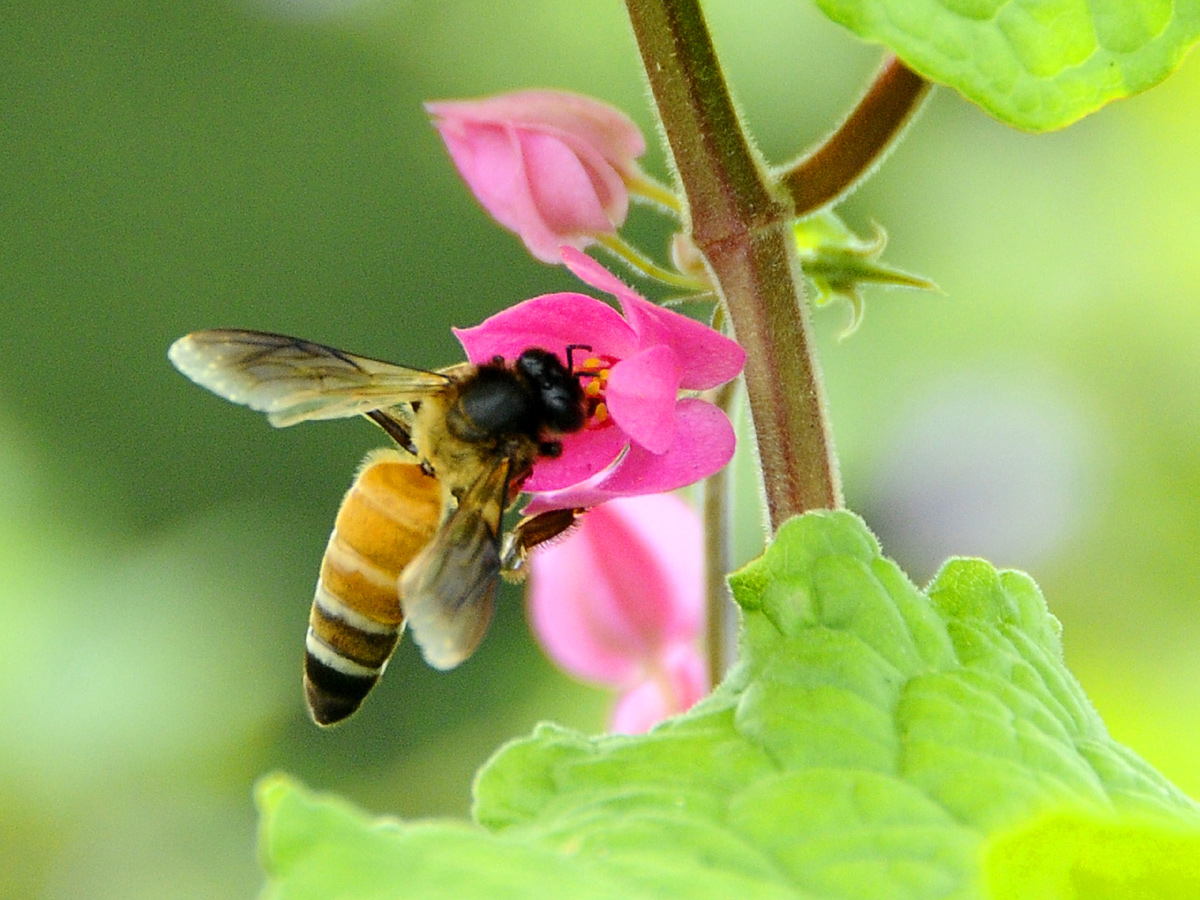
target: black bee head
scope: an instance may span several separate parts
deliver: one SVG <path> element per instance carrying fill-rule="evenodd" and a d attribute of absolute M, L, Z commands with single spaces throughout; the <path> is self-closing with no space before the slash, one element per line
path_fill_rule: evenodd
<path fill-rule="evenodd" d="M 583 389 L 577 376 L 551 352 L 538 348 L 530 348 L 521 353 L 515 364 L 516 371 L 536 393 L 540 401 L 542 425 L 549 431 L 562 434 L 576 432 L 583 428 L 586 420 Z"/>
<path fill-rule="evenodd" d="M 459 400 L 457 407 L 448 417 L 451 430 L 459 437 L 467 441 L 480 442 L 509 434 L 526 434 L 536 439 L 541 427 L 539 401 L 535 391 L 512 371 L 499 364 L 482 365 Z"/>

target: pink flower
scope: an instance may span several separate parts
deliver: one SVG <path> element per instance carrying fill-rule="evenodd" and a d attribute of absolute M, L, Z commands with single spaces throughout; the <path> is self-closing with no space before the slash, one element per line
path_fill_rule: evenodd
<path fill-rule="evenodd" d="M 550 657 L 566 671 L 582 679 L 609 686 L 623 692 L 613 713 L 612 730 L 627 733 L 643 732 L 663 718 L 690 708 L 708 689 L 707 665 L 694 648 L 704 626 L 701 525 L 695 513 L 675 496 L 662 494 L 611 501 L 588 512 L 567 539 L 533 553 L 528 611 L 533 630 Z"/>
<path fill-rule="evenodd" d="M 645 141 L 635 124 L 617 109 L 594 99 L 562 91 L 537 90 L 511 93 L 477 100 L 433 102 L 426 104 L 458 170 L 483 206 L 499 223 L 519 235 L 533 256 L 544 262 L 559 263 L 559 246 L 566 245 L 581 249 L 593 241 L 595 235 L 613 235 L 628 214 L 629 194 L 626 182 L 640 175 L 635 159 L 645 152 Z"/>
<path fill-rule="evenodd" d="M 701 480 L 727 464 L 735 449 L 735 433 L 726 415 L 714 405 L 697 398 L 678 398 L 679 391 L 714 388 L 739 374 L 746 355 L 737 343 L 699 322 L 644 300 L 586 255 L 564 247 L 562 259 L 580 279 L 619 298 L 625 318 L 608 305 L 582 294 L 560 293 L 538 296 L 493 316 L 478 326 L 454 331 L 472 362 L 481 363 L 498 356 L 512 360 L 532 346 L 556 352 L 565 363 L 567 346 L 590 347 L 573 361 L 582 373 L 589 402 L 589 419 L 583 431 L 562 436 L 562 456 L 539 460 L 523 489 L 538 493 L 526 511 L 593 506 L 617 497 L 665 492 Z"/>

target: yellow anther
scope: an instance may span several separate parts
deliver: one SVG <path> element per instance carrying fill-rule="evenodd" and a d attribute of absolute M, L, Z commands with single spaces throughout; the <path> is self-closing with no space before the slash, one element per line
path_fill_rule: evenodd
<path fill-rule="evenodd" d="M 585 395 L 589 398 L 595 398 L 600 396 L 602 386 L 600 380 L 595 380 L 595 379 L 588 382 L 584 389 Z"/>
<path fill-rule="evenodd" d="M 605 403 L 602 402 L 597 404 L 593 412 L 593 418 L 598 422 L 606 421 L 608 417 L 607 408 Z"/>
<path fill-rule="evenodd" d="M 592 357 L 585 360 L 582 367 L 586 370 L 592 370 L 599 369 L 603 366 L 603 362 L 597 357 Z"/>

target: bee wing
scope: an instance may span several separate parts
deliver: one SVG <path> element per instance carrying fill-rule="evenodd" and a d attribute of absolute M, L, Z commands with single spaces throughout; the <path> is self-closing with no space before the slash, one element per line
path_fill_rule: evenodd
<path fill-rule="evenodd" d="M 489 624 L 500 571 L 500 525 L 508 488 L 510 461 L 501 459 L 476 480 L 430 542 L 405 569 L 399 581 L 401 604 L 410 630 L 427 663 L 441 670 L 454 668 L 474 652 Z"/>
<path fill-rule="evenodd" d="M 272 426 L 283 427 L 307 420 L 343 418 L 397 405 L 444 391 L 451 381 L 446 374 L 405 367 L 340 351 L 334 348 L 296 338 L 262 332 L 237 330 L 213 330 L 193 333 L 177 340 L 168 351 L 169 359 L 182 374 L 221 397 L 266 414 Z"/>

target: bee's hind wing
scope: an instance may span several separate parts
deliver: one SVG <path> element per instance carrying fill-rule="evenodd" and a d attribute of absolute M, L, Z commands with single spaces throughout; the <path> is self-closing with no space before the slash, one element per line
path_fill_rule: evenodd
<path fill-rule="evenodd" d="M 510 462 L 501 458 L 468 489 L 433 538 L 404 571 L 399 582 L 401 603 L 409 628 L 427 663 L 443 671 L 457 666 L 475 651 L 490 621 L 500 572 L 500 525 L 508 490 Z"/>

